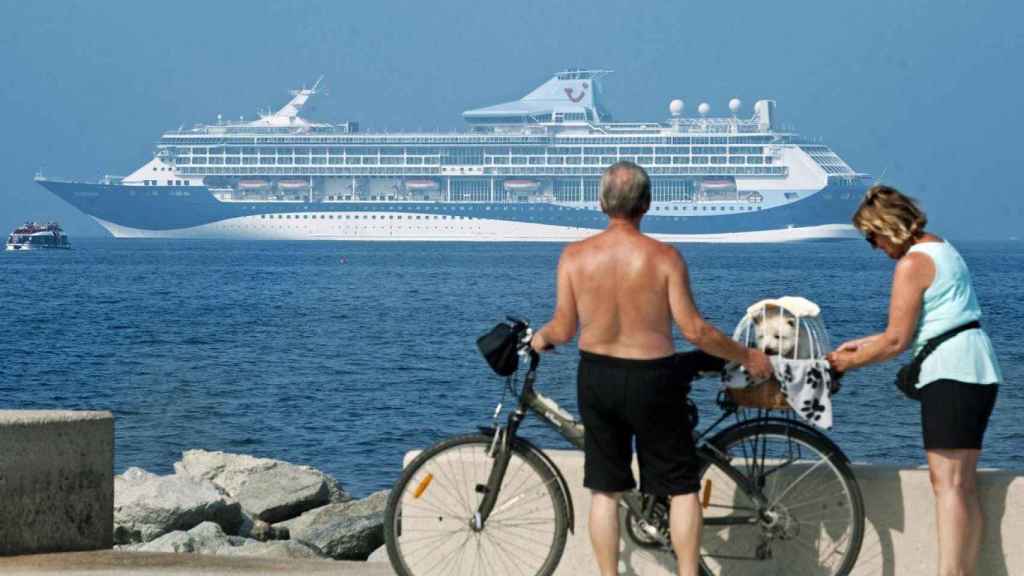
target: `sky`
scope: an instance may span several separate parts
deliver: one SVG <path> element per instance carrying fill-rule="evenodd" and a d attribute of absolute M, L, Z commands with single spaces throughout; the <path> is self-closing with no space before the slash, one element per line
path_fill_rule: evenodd
<path fill-rule="evenodd" d="M 223 117 L 254 117 L 258 109 L 283 106 L 291 89 L 312 84 L 322 73 L 328 93 L 312 102 L 305 115 L 324 122 L 359 121 L 362 130 L 460 130 L 462 110 L 517 99 L 562 68 L 585 67 L 615 70 L 604 82 L 607 106 L 618 121 L 663 121 L 671 99 L 682 98 L 690 112 L 707 100 L 714 114 L 725 114 L 729 98 L 740 97 L 747 116 L 755 99 L 775 99 L 780 122 L 826 143 L 857 171 L 870 173 L 922 200 L 932 230 L 955 239 L 1000 239 L 1024 236 L 1024 191 L 1016 169 L 1024 163 L 1022 103 L 1024 99 L 1024 5 L 1018 2 L 861 0 L 857 1 L 695 2 L 679 0 L 647 2 L 474 1 L 408 2 L 388 1 L 115 1 L 89 2 L 0 0 L 0 111 L 4 124 L 0 147 L 0 234 L 27 220 L 61 220 L 71 237 L 107 235 L 89 218 L 32 182 L 35 174 L 93 181 L 107 174 L 126 175 L 151 158 L 161 132 Z"/>

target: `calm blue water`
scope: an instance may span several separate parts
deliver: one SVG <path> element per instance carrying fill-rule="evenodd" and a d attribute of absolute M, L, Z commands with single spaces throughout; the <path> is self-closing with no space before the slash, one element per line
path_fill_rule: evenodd
<path fill-rule="evenodd" d="M 502 387 L 475 352 L 474 338 L 509 312 L 543 323 L 553 309 L 554 273 L 560 244 L 476 244 L 142 241 L 78 240 L 71 252 L 0 253 L 0 408 L 107 409 L 116 414 L 116 470 L 135 465 L 166 474 L 184 449 L 197 448 L 243 452 L 311 465 L 333 474 L 358 496 L 389 486 L 397 477 L 403 452 L 488 423 Z M 835 342 L 884 328 L 892 262 L 860 241 L 797 245 L 685 246 L 699 307 L 715 324 L 730 330 L 750 302 L 763 298 L 796 293 L 820 303 Z M 982 465 L 1024 469 L 1024 355 L 1016 337 L 1024 320 L 1024 243 L 961 243 L 1006 377 L 986 440 Z M 856 461 L 915 465 L 923 463 L 917 405 L 903 400 L 891 386 L 895 362 L 849 375 L 836 404 L 835 440 Z M 544 360 L 540 388 L 574 411 L 575 352 L 568 350 Z M 715 381 L 694 384 L 704 424 L 714 415 Z M 555 436 L 535 422 L 525 432 L 547 446 L 563 446 Z"/>

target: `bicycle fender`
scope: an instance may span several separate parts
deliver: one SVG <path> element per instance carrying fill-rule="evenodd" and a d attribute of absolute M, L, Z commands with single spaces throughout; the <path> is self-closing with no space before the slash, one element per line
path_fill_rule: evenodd
<path fill-rule="evenodd" d="M 558 486 L 567 505 L 568 526 L 570 533 L 574 534 L 575 517 L 574 506 L 568 484 L 560 470 L 550 458 L 550 457 L 531 442 L 518 436 L 515 441 L 516 447 L 522 449 L 535 455 L 540 459 L 555 478 Z M 482 434 L 493 437 L 496 431 L 494 427 L 479 427 L 478 429 Z"/>

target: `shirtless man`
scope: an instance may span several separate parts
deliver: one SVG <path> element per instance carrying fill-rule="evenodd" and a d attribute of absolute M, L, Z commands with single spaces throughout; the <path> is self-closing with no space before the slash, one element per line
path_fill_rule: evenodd
<path fill-rule="evenodd" d="M 600 203 L 609 220 L 607 230 L 565 248 L 558 264 L 556 306 L 552 320 L 534 335 L 531 346 L 539 352 L 571 341 L 579 325 L 578 402 L 585 429 L 585 457 L 584 486 L 591 490 L 590 535 L 602 576 L 617 575 L 619 546 L 619 496 L 636 485 L 631 472 L 632 440 L 636 438 L 642 492 L 671 497 L 670 529 L 680 575 L 698 575 L 699 546 L 702 517 L 698 497 L 698 463 L 685 407 L 686 390 L 673 375 L 673 319 L 687 340 L 712 355 L 741 363 L 755 379 L 766 378 L 771 372 L 770 362 L 762 352 L 743 346 L 705 322 L 693 302 L 686 263 L 675 248 L 643 235 L 638 227 L 651 202 L 649 177 L 642 168 L 627 161 L 610 166 L 601 178 Z"/>

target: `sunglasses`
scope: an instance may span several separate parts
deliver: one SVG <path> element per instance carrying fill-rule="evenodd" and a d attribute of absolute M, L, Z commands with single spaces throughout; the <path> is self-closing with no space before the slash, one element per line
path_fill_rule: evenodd
<path fill-rule="evenodd" d="M 877 248 L 877 246 L 874 232 L 867 232 L 865 235 L 865 239 L 868 244 L 873 248 Z"/>

